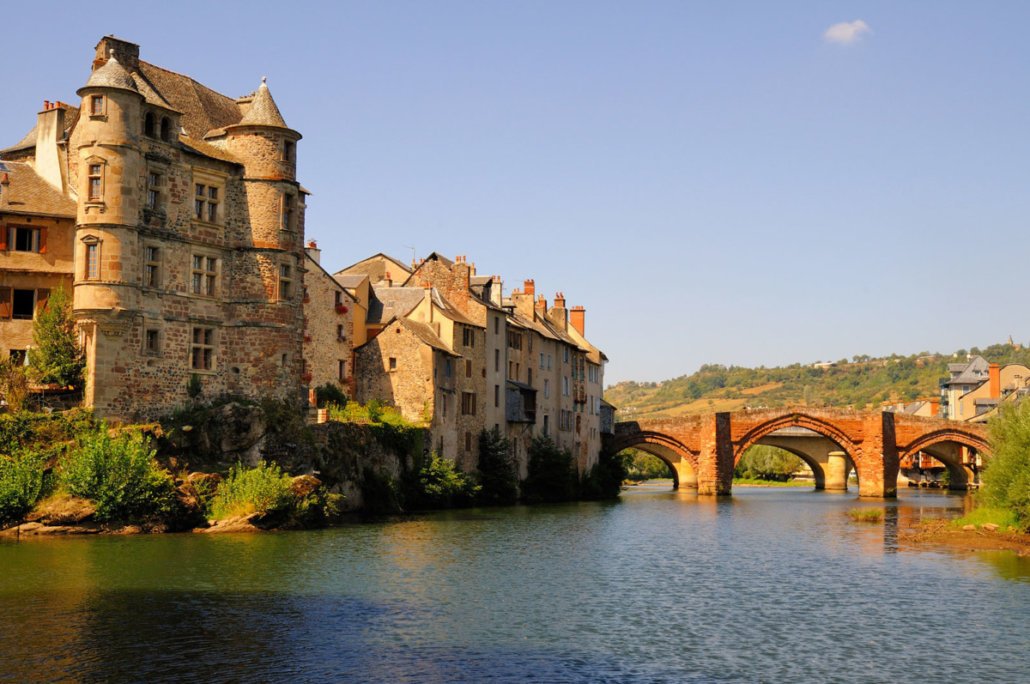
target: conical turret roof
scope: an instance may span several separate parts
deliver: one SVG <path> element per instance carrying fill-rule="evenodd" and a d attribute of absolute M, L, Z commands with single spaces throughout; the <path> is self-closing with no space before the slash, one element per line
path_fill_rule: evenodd
<path fill-rule="evenodd" d="M 239 125 L 252 125 L 273 127 L 286 129 L 290 128 L 286 124 L 264 79 L 255 93 L 247 111 L 241 120 Z"/>
<path fill-rule="evenodd" d="M 83 89 L 95 87 L 115 88 L 140 93 L 130 73 L 117 61 L 112 52 L 107 61 L 100 67 L 93 71 Z"/>

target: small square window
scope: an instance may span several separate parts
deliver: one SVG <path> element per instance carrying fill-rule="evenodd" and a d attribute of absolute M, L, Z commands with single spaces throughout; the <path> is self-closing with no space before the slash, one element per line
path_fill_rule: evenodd
<path fill-rule="evenodd" d="M 388 369 L 391 371 L 395 371 L 397 368 L 397 359 L 394 357 L 388 357 Z"/>
<path fill-rule="evenodd" d="M 155 329 L 145 329 L 144 346 L 144 351 L 149 354 L 158 354 L 160 351 L 160 337 L 159 330 Z"/>
<path fill-rule="evenodd" d="M 90 99 L 90 116 L 102 116 L 105 112 L 105 100 L 103 96 L 99 95 L 93 95 Z"/>

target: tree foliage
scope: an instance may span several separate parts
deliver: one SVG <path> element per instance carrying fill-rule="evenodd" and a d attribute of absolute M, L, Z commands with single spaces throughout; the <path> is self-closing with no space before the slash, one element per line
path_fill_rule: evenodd
<path fill-rule="evenodd" d="M 573 500 L 576 496 L 578 480 L 572 455 L 568 450 L 561 449 L 548 437 L 536 437 L 532 441 L 528 450 L 529 459 L 527 477 L 522 484 L 522 496 L 528 502 L 552 502 Z"/>
<path fill-rule="evenodd" d="M 61 286 L 50 293 L 46 306 L 36 316 L 33 327 L 33 338 L 34 346 L 29 353 L 30 372 L 39 383 L 55 383 L 62 386 L 78 386 L 82 384 L 83 372 L 85 365 L 83 353 L 79 345 L 72 312 L 71 302 Z"/>
<path fill-rule="evenodd" d="M 1014 405 L 1008 404 L 1001 406 L 998 416 L 990 421 L 989 426 L 993 455 L 987 462 L 982 477 L 982 487 L 977 496 L 981 504 L 1013 511 L 1020 526 L 1025 530 L 1030 530 L 1030 401 L 1025 400 Z"/>
<path fill-rule="evenodd" d="M 801 459 L 787 451 L 774 447 L 762 445 L 757 445 L 749 448 L 743 455 L 737 465 L 734 472 L 734 477 L 749 479 L 756 479 L 785 482 L 790 479 L 792 475 L 801 465 Z"/>
<path fill-rule="evenodd" d="M 510 441 L 496 428 L 489 430 L 483 430 L 479 437 L 478 477 L 480 485 L 477 501 L 482 505 L 510 505 L 516 503 L 518 498 L 518 476 L 516 463 L 511 453 Z"/>

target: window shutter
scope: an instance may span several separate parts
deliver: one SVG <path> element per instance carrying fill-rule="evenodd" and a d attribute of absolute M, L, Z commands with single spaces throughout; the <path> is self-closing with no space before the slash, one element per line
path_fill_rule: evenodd
<path fill-rule="evenodd" d="M 0 225 L 0 251 L 8 251 L 8 227 L 5 225 Z"/>
<path fill-rule="evenodd" d="M 37 315 L 45 309 L 50 295 L 50 290 L 41 288 L 36 291 L 36 313 Z"/>
<path fill-rule="evenodd" d="M 11 287 L 0 287 L 0 318 L 5 319 L 10 319 L 12 312 L 12 299 L 13 293 Z"/>
<path fill-rule="evenodd" d="M 44 227 L 39 229 L 39 254 L 47 254 L 47 235 L 48 229 Z"/>

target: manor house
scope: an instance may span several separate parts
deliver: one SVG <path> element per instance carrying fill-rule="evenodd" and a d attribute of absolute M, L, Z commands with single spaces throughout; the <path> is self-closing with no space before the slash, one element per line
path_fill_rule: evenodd
<path fill-rule="evenodd" d="M 185 76 L 141 60 L 139 46 L 107 35 L 98 44 L 75 104 L 45 101 L 33 128 L 16 144 L 0 151 L 0 353 L 22 359 L 31 341 L 31 322 L 54 287 L 74 291 L 74 311 L 88 363 L 84 402 L 108 417 L 156 415 L 183 403 L 189 395 L 302 396 L 304 375 L 302 281 L 308 258 L 304 251 L 305 190 L 296 179 L 297 145 L 302 136 L 286 124 L 265 82 L 246 97 L 229 98 Z"/>

